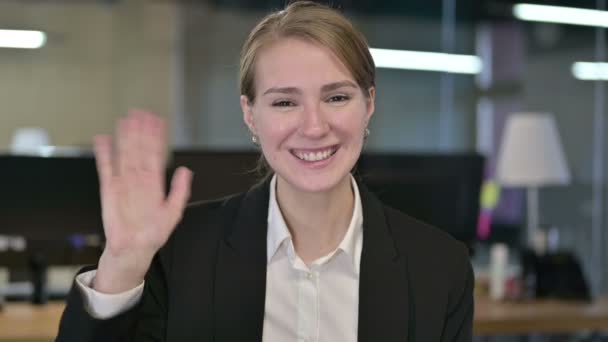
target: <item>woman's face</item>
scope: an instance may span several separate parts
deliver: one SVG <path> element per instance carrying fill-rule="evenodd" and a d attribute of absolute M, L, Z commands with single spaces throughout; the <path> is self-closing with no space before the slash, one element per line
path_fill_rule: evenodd
<path fill-rule="evenodd" d="M 309 192 L 328 191 L 338 184 L 347 176 L 359 157 L 363 144 L 365 128 L 374 110 L 374 88 L 370 89 L 367 98 L 343 63 L 328 49 L 298 38 L 283 38 L 258 52 L 255 73 L 256 98 L 252 105 L 245 96 L 240 96 L 245 122 L 253 134 L 257 135 L 265 158 L 277 175 L 298 190 Z"/>

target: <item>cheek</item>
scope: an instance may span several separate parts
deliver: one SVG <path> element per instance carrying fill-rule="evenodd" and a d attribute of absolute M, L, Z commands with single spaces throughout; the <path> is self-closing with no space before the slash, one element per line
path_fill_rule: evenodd
<path fill-rule="evenodd" d="M 285 116 L 273 115 L 273 113 L 264 113 L 259 118 L 257 124 L 259 136 L 263 146 L 274 149 L 292 134 L 297 128 L 297 124 Z"/>
<path fill-rule="evenodd" d="M 349 110 L 341 111 L 332 116 L 334 119 L 332 120 L 333 122 L 334 131 L 338 134 L 354 142 L 362 141 L 365 127 L 365 113 L 358 108 L 355 110 Z"/>

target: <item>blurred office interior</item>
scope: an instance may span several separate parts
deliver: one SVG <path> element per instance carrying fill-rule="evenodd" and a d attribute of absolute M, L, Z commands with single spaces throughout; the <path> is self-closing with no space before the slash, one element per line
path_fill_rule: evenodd
<path fill-rule="evenodd" d="M 475 338 L 480 341 L 599 341 L 608 339 L 608 253 L 604 250 L 608 239 L 606 102 L 608 5 L 606 0 L 583 1 L 531 0 L 524 4 L 514 0 L 336 0 L 329 3 L 343 10 L 367 38 L 377 64 L 377 103 L 359 172 L 379 195 L 396 207 L 448 231 L 469 245 L 478 279 L 476 293 L 482 298 Z M 172 167 L 185 163 L 196 171 L 194 199 L 204 199 L 246 189 L 257 177 L 252 173 L 258 154 L 242 121 L 237 81 L 239 51 L 249 31 L 265 14 L 284 5 L 284 0 L 0 0 L 0 46 L 0 93 L 0 261 L 0 341 L 51 341 L 41 330 L 52 329 L 71 279 L 80 265 L 95 262 L 103 245 L 95 171 L 90 148 L 93 135 L 112 132 L 115 121 L 131 108 L 144 108 L 164 117 L 170 125 Z M 530 117 L 546 112 L 558 139 L 546 138 L 565 162 L 545 167 L 564 176 L 559 179 L 512 185 L 497 175 L 502 143 L 508 119 L 518 112 Z M 527 287 L 526 272 L 544 262 L 551 265 L 553 284 L 561 289 L 545 288 L 545 298 Z M 543 247 L 529 260 L 528 215 L 535 212 Z M 10 46 L 9 30 L 33 30 L 33 42 L 26 49 Z M 590 322 L 570 323 L 575 318 L 550 316 L 571 309 L 578 318 L 590 314 Z M 489 299 L 497 271 L 504 286 L 497 299 Z M 538 190 L 538 209 L 531 205 L 530 188 Z M 515 322 L 502 317 L 504 311 L 513 310 Z M 496 267 L 495 253 L 507 260 Z M 583 281 L 583 286 L 570 286 L 573 278 Z M 414 52 L 441 53 L 417 57 Z"/>

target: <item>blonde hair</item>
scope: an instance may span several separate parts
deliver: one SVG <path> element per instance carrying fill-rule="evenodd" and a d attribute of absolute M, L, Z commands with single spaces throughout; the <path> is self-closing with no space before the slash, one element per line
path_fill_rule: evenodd
<path fill-rule="evenodd" d="M 255 64 L 257 55 L 262 48 L 282 38 L 297 37 L 320 45 L 329 48 L 347 68 L 366 96 L 369 96 L 369 88 L 375 86 L 375 66 L 366 41 L 363 35 L 353 27 L 350 21 L 337 11 L 326 6 L 309 1 L 297 1 L 290 4 L 283 10 L 269 14 L 256 25 L 249 35 L 241 51 L 239 82 L 241 95 L 245 95 L 250 103 L 255 102 Z"/>

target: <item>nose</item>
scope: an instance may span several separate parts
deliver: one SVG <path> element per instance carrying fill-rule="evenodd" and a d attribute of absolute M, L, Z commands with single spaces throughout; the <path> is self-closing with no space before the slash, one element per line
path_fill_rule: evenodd
<path fill-rule="evenodd" d="M 314 139 L 321 138 L 329 132 L 330 128 L 329 122 L 326 119 L 324 114 L 321 109 L 319 103 L 315 104 L 306 105 L 302 113 L 303 117 L 301 122 L 300 131 L 301 135 L 305 136 L 305 137 Z"/>

